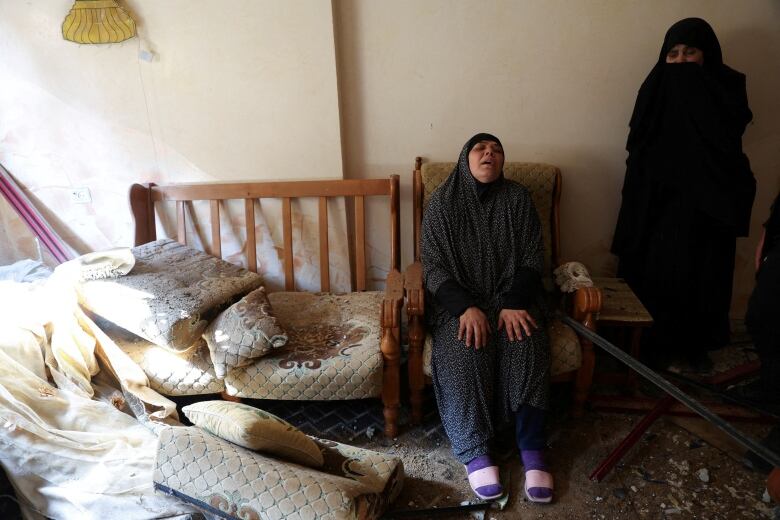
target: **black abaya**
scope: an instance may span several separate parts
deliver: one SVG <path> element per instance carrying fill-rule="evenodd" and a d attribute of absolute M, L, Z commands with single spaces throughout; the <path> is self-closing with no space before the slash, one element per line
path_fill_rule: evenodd
<path fill-rule="evenodd" d="M 701 19 L 685 19 L 671 27 L 667 34 L 657 63 L 641 87 L 631 120 L 627 148 L 629 153 L 621 207 L 611 251 L 619 257 L 619 275 L 625 278 L 654 317 L 652 350 L 657 354 L 664 350 L 682 353 L 692 360 L 700 359 L 707 350 L 724 346 L 729 340 L 729 318 L 736 238 L 747 234 L 756 185 L 747 158 L 742 151 L 741 135 L 753 115 L 748 108 L 744 76 L 723 64 L 718 41 L 709 25 Z M 704 65 L 693 63 L 667 64 L 664 59 L 669 49 L 680 43 L 702 49 Z"/>

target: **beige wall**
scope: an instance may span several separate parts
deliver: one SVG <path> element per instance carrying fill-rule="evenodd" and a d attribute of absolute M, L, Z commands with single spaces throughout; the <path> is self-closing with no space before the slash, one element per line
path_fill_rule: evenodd
<path fill-rule="evenodd" d="M 726 0 L 688 1 L 488 1 L 408 0 L 391 2 L 348 0 L 335 2 L 345 172 L 348 177 L 381 176 L 400 171 L 405 181 L 402 229 L 410 231 L 409 177 L 416 154 L 434 160 L 455 160 L 463 143 L 476 131 L 491 131 L 503 139 L 507 160 L 540 161 L 559 165 L 563 171 L 562 230 L 563 258 L 583 260 L 596 274 L 614 273 L 616 259 L 608 252 L 618 208 L 625 167 L 627 125 L 640 84 L 656 60 L 665 31 L 674 21 L 687 16 L 702 16 L 714 26 L 722 44 L 726 63 L 747 74 L 750 102 L 756 118 L 745 134 L 744 144 L 759 183 L 751 238 L 740 240 L 734 303 L 739 315 L 752 286 L 751 258 L 759 224 L 766 217 L 770 199 L 780 188 L 780 107 L 775 98 L 780 89 L 780 3 L 772 0 L 734 2 Z M 403 245 L 405 261 L 410 260 L 412 237 L 407 233 Z"/>
<path fill-rule="evenodd" d="M 126 201 L 129 184 L 140 181 L 173 182 L 342 176 L 342 171 L 332 10 L 329 0 L 207 0 L 125 1 L 138 22 L 139 37 L 114 45 L 79 45 L 63 40 L 59 28 L 73 0 L 29 2 L 2 0 L 0 22 L 0 161 L 53 213 L 49 215 L 64 238 L 81 252 L 132 243 L 132 225 Z M 72 204 L 68 189 L 87 185 L 92 193 L 92 204 Z M 152 61 L 139 58 L 140 51 L 152 51 Z"/>
<path fill-rule="evenodd" d="M 563 257 L 585 261 L 596 274 L 614 272 L 614 259 L 608 252 L 623 180 L 627 126 L 637 89 L 655 60 L 663 34 L 670 24 L 684 16 L 701 16 L 712 23 L 723 45 L 725 61 L 748 75 L 749 98 L 756 118 L 745 134 L 745 147 L 759 183 L 751 238 L 740 240 L 734 308 L 741 312 L 752 283 L 750 263 L 757 230 L 780 183 L 780 105 L 774 101 L 780 89 L 780 5 L 776 0 L 611 1 L 337 0 L 266 1 L 170 0 L 163 2 L 126 1 L 138 19 L 141 37 L 113 46 L 81 46 L 62 41 L 58 28 L 72 0 L 52 0 L 30 3 L 1 0 L 0 27 L 0 160 L 54 213 L 62 232 L 80 251 L 130 243 L 131 222 L 125 203 L 126 186 L 133 181 L 190 181 L 341 176 L 353 178 L 402 174 L 404 264 L 411 260 L 410 173 L 415 154 L 435 160 L 454 160 L 463 142 L 477 130 L 493 131 L 503 139 L 509 160 L 549 161 L 564 169 Z M 94 204 L 77 206 L 68 201 L 68 188 L 84 185 L 92 188 Z M 148 49 L 156 53 L 153 62 L 139 60 L 139 51 Z M 369 239 L 381 254 L 380 232 Z"/>

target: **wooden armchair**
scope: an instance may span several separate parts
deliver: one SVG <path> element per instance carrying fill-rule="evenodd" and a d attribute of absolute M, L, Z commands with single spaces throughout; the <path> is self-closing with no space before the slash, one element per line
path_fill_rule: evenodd
<path fill-rule="evenodd" d="M 409 359 L 408 363 L 412 422 L 422 421 L 423 390 L 426 383 L 430 383 L 430 337 L 425 330 L 425 295 L 420 258 L 420 241 L 423 212 L 432 193 L 447 178 L 456 163 L 423 163 L 422 158 L 416 157 L 413 181 L 414 262 L 405 271 L 406 304 L 409 323 Z M 560 170 L 555 166 L 539 163 L 506 162 L 503 170 L 506 178 L 522 184 L 528 188 L 540 217 L 545 250 L 545 271 L 544 282 L 546 290 L 553 291 L 552 270 L 559 265 L 559 206 L 562 180 Z M 558 320 L 553 320 L 549 327 L 552 354 L 551 370 L 552 382 L 574 380 L 574 414 L 580 416 L 592 381 L 594 362 L 593 346 L 590 342 L 577 336 L 573 330 Z M 573 317 L 593 330 L 595 324 L 594 319 L 601 306 L 601 291 L 594 287 L 586 287 L 577 290 L 571 298 L 568 306 Z"/>
<path fill-rule="evenodd" d="M 174 202 L 176 207 L 176 239 L 185 246 L 188 241 L 185 219 L 192 201 L 209 201 L 210 240 L 204 239 L 206 253 L 222 258 L 222 236 L 220 224 L 220 210 L 229 199 L 243 200 L 245 237 L 244 259 L 249 270 L 258 272 L 255 210 L 258 199 L 281 198 L 283 250 L 277 251 L 284 269 L 285 292 L 270 292 L 269 300 L 280 323 L 291 336 L 287 345 L 275 350 L 248 366 L 230 370 L 225 377 L 223 397 L 234 400 L 242 398 L 305 400 L 338 400 L 381 396 L 384 405 L 385 435 L 396 437 L 399 404 L 400 312 L 403 301 L 403 279 L 400 272 L 399 203 L 399 177 L 394 175 L 387 179 L 220 183 L 216 184 L 133 185 L 130 194 L 131 207 L 135 220 L 135 245 L 141 245 L 156 240 L 155 204 Z M 292 212 L 294 198 L 318 198 L 320 293 L 296 292 Z M 350 264 L 354 292 L 345 294 L 330 293 L 328 222 L 328 198 L 344 197 L 347 213 L 354 217 L 353 252 Z M 365 197 L 380 197 L 387 200 L 389 209 L 379 225 L 389 225 L 388 273 L 385 291 L 367 291 L 367 231 Z M 243 223 L 232 220 L 232 232 Z"/>

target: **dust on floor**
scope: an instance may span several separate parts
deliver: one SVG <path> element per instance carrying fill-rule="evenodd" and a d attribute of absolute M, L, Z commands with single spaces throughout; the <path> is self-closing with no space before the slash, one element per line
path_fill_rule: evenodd
<path fill-rule="evenodd" d="M 592 412 L 578 419 L 568 419 L 554 426 L 551 437 L 550 461 L 556 481 L 555 502 L 544 506 L 528 503 L 523 497 L 523 471 L 518 457 L 514 452 L 503 466 L 511 471 L 510 500 L 504 511 L 490 510 L 484 518 L 613 519 L 704 518 L 713 519 L 772 518 L 779 514 L 774 505 L 764 501 L 765 477 L 747 470 L 739 461 L 669 421 L 659 420 L 602 483 L 590 482 L 588 475 L 631 429 L 638 416 Z M 474 499 L 463 468 L 452 456 L 447 442 L 418 443 L 415 429 L 409 429 L 393 442 L 374 438 L 365 442 L 355 439 L 354 444 L 397 455 L 403 460 L 407 478 L 404 489 L 392 509 L 401 510 L 454 506 Z M 766 427 L 745 426 L 756 436 L 764 434 Z M 473 513 L 436 516 L 442 518 L 471 518 Z"/>

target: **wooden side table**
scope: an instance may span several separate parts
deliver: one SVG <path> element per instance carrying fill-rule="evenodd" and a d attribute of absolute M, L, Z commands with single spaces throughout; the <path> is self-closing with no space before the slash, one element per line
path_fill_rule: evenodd
<path fill-rule="evenodd" d="M 641 337 L 643 330 L 653 325 L 653 318 L 626 282 L 619 278 L 593 278 L 594 285 L 602 290 L 602 305 L 601 310 L 596 320 L 597 327 L 613 327 L 626 329 L 630 335 L 629 352 L 632 357 L 639 359 Z M 629 369 L 628 374 L 600 374 L 596 379 L 601 382 L 622 383 L 626 384 L 635 392 L 638 385 L 638 377 L 635 371 Z"/>

